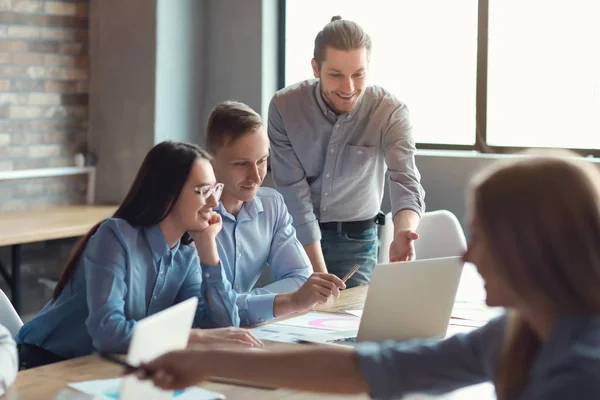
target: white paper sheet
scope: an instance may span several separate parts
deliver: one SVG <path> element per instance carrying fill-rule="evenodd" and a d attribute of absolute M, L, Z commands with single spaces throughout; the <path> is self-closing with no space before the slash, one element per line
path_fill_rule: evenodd
<path fill-rule="evenodd" d="M 453 318 L 473 321 L 486 322 L 503 313 L 505 309 L 499 308 L 493 308 L 489 307 L 483 302 L 456 301 L 451 314 Z"/>
<path fill-rule="evenodd" d="M 284 325 L 276 323 L 266 325 L 253 328 L 249 330 L 258 338 L 262 340 L 267 340 L 290 343 L 296 343 L 300 340 L 316 335 L 323 333 L 321 329 L 297 327 L 297 326 Z"/>
<path fill-rule="evenodd" d="M 342 312 L 353 315 L 359 318 L 362 318 L 363 312 L 363 310 L 345 310 Z"/>
<path fill-rule="evenodd" d="M 341 331 L 354 330 L 358 329 L 361 320 L 357 316 L 340 313 L 309 312 L 309 313 L 296 317 L 280 321 L 277 321 L 277 324 L 316 329 L 335 331 Z"/>
<path fill-rule="evenodd" d="M 115 378 L 111 379 L 95 380 L 71 383 L 68 386 L 76 390 L 97 396 L 102 399 L 118 399 L 123 378 Z M 172 398 L 179 400 L 208 400 L 227 399 L 224 395 L 219 393 L 210 391 L 197 387 L 191 387 L 181 391 L 174 391 Z"/>

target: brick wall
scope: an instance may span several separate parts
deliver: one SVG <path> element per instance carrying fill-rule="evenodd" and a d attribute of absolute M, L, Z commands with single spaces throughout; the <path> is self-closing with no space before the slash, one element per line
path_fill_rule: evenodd
<path fill-rule="evenodd" d="M 88 121 L 88 86 L 89 72 L 88 43 L 89 0 L 0 0 L 0 170 L 10 170 L 70 166 L 74 164 L 74 154 L 86 150 Z M 69 177 L 38 180 L 0 182 L 0 213 L 26 209 L 41 208 L 53 205 L 77 203 L 82 201 L 86 190 L 84 177 Z"/>
<path fill-rule="evenodd" d="M 89 0 L 0 0 L 0 171 L 74 165 L 73 154 L 86 150 L 88 123 L 88 89 L 89 69 L 88 46 Z M 14 181 L 0 181 L 0 215 L 5 212 L 84 202 L 86 187 L 86 176 L 74 177 L 33 179 Z M 37 282 L 40 277 L 57 278 L 75 238 L 22 246 L 22 305 L 25 318 L 38 311 L 48 299 L 48 292 Z M 0 259 L 8 264 L 10 255 L 8 247 L 0 249 Z M 0 277 L 0 288 L 7 291 L 6 283 Z"/>

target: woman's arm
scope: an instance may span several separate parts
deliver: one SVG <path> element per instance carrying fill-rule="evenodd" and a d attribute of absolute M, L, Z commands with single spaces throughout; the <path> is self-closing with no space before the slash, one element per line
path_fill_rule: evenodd
<path fill-rule="evenodd" d="M 201 231 L 191 233 L 198 253 L 192 257 L 190 271 L 177 297 L 178 302 L 194 296 L 198 296 L 198 309 L 194 323 L 194 327 L 210 328 L 240 325 L 239 311 L 236 304 L 237 296 L 226 277 L 221 264 L 216 243 L 216 238 L 222 227 L 222 219 L 218 213 L 212 212 L 208 227 Z"/>
<path fill-rule="evenodd" d="M 279 351 L 201 350 L 170 353 L 158 358 L 146 366 L 157 372 L 153 379 L 158 386 L 171 389 L 185 387 L 214 376 L 250 381 L 265 385 L 291 389 L 344 394 L 369 393 L 372 397 L 380 399 L 396 398 L 411 393 L 442 393 L 489 380 L 494 373 L 494 369 L 504 332 L 504 319 L 497 319 L 480 329 L 465 335 L 456 335 L 444 341 L 416 341 L 399 343 L 387 342 L 382 344 L 370 343 L 359 344 L 355 349 L 338 346 L 298 346 Z"/>
<path fill-rule="evenodd" d="M 170 389 L 183 388 L 215 376 L 255 382 L 269 386 L 320 392 L 348 394 L 366 393 L 367 386 L 360 372 L 357 355 L 350 347 L 298 346 L 298 348 L 278 352 L 259 350 L 196 350 L 173 352 L 162 356 L 146 365 L 150 370 L 157 371 L 153 378 L 157 386 Z"/>
<path fill-rule="evenodd" d="M 112 220 L 107 220 L 99 228 L 89 241 L 82 256 L 85 278 L 88 312 L 86 323 L 94 348 L 100 351 L 125 353 L 128 348 L 135 324 L 135 320 L 127 320 L 125 313 L 125 297 L 128 290 L 126 279 L 127 265 L 129 261 L 123 245 L 120 240 L 119 230 L 116 222 Z"/>
<path fill-rule="evenodd" d="M 206 328 L 211 328 L 231 326 L 239 326 L 240 322 L 238 308 L 236 304 L 236 294 L 232 289 L 230 284 L 224 274 L 220 265 L 213 266 L 201 264 L 197 255 L 195 253 L 191 261 L 188 273 L 176 298 L 176 302 L 180 302 L 192 297 L 197 297 L 199 301 L 194 321 L 194 327 Z"/>

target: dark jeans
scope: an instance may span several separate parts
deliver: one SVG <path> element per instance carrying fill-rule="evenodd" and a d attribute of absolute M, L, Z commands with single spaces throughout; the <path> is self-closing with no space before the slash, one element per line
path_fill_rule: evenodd
<path fill-rule="evenodd" d="M 357 263 L 360 267 L 355 274 L 346 282 L 347 287 L 353 287 L 369 283 L 373 269 L 377 262 L 378 243 L 377 232 L 377 226 L 357 233 L 339 233 L 335 231 L 322 230 L 322 234 L 321 245 L 326 265 L 329 272 L 341 278 Z"/>
<path fill-rule="evenodd" d="M 24 370 L 58 362 L 66 360 L 65 359 L 41 347 L 27 344 L 19 344 L 17 345 L 19 360 L 19 370 Z"/>

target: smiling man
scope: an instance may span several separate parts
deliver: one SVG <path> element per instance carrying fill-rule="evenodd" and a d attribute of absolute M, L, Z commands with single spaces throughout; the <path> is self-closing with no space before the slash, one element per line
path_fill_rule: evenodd
<path fill-rule="evenodd" d="M 350 287 L 367 283 L 377 260 L 377 217 L 383 196 L 386 167 L 389 172 L 389 187 L 394 224 L 394 239 L 390 247 L 390 261 L 403 261 L 415 259 L 414 242 L 419 236 L 415 232 L 424 208 L 424 193 L 414 159 L 415 145 L 407 107 L 384 88 L 367 84 L 371 51 L 371 39 L 357 23 L 336 17 L 316 36 L 312 66 L 315 79 L 304 81 L 285 88 L 276 93 L 270 104 L 268 130 L 271 145 L 273 177 L 277 188 L 282 194 L 293 218 L 298 238 L 304 246 L 315 271 L 330 272 L 341 277 L 355 264 L 359 264 L 359 271 L 346 283 Z"/>
<path fill-rule="evenodd" d="M 210 114 L 206 134 L 207 148 L 213 156 L 213 166 L 217 180 L 224 184 L 219 206 L 213 210 L 221 215 L 223 226 L 216 239 L 219 255 L 224 271 L 234 290 L 238 293 L 237 302 L 242 325 L 252 325 L 294 312 L 311 310 L 316 304 L 324 303 L 330 298 L 339 296 L 339 289 L 346 287 L 337 276 L 325 273 L 314 273 L 309 260 L 302 246 L 296 237 L 291 218 L 281 194 L 270 188 L 261 188 L 267 169 L 267 161 L 269 154 L 269 141 L 260 116 L 244 103 L 228 101 L 217 105 Z M 274 281 L 263 288 L 253 288 L 268 264 Z"/>

